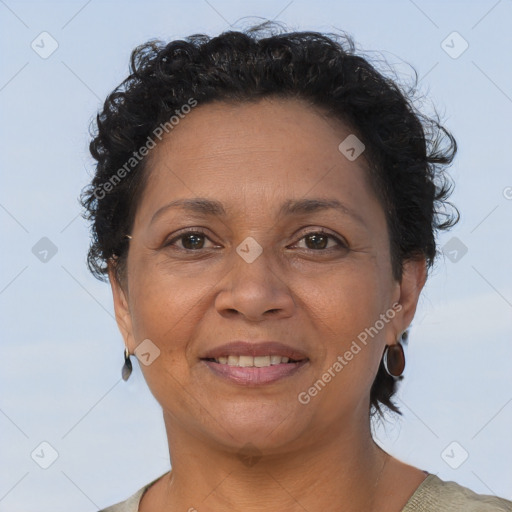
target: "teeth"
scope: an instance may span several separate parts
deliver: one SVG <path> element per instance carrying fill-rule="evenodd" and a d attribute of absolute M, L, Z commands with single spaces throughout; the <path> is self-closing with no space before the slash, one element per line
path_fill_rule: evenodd
<path fill-rule="evenodd" d="M 271 365 L 271 363 L 270 356 L 256 356 L 258 357 L 254 357 L 254 366 L 259 367 L 266 367 Z"/>
<path fill-rule="evenodd" d="M 243 356 L 239 356 L 239 359 L 238 366 L 243 367 L 249 367 L 254 366 L 254 358 L 250 356 L 245 356 L 241 355 Z"/>
<path fill-rule="evenodd" d="M 231 355 L 227 357 L 224 356 L 214 360 L 221 364 L 227 364 L 231 366 L 246 367 L 266 367 L 279 364 L 287 363 L 291 360 L 287 357 L 283 357 L 275 355 L 258 356 L 254 357 L 247 355 L 235 356 Z"/>

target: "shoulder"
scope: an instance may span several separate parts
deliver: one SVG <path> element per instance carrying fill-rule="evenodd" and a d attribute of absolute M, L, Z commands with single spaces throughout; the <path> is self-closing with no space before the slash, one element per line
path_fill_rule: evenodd
<path fill-rule="evenodd" d="M 162 475 L 145 485 L 138 490 L 127 499 L 123 501 L 110 506 L 99 511 L 100 512 L 138 512 L 139 504 L 141 500 L 143 495 L 147 490 L 152 485 L 158 480 L 168 473 L 164 473 L 164 475 Z"/>
<path fill-rule="evenodd" d="M 138 508 L 140 500 L 146 488 L 146 486 L 140 489 L 126 500 L 110 506 L 99 511 L 100 512 L 138 512 Z"/>
<path fill-rule="evenodd" d="M 429 474 L 416 490 L 407 503 L 401 512 L 457 512 L 461 511 L 468 512 L 512 512 L 512 501 L 502 498 L 490 495 L 478 494 L 470 489 L 459 484 L 453 481 L 445 481 L 433 474 Z"/>

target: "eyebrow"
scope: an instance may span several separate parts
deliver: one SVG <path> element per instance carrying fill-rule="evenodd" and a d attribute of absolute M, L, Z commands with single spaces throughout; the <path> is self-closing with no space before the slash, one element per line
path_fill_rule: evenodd
<path fill-rule="evenodd" d="M 336 199 L 301 199 L 299 200 L 287 200 L 280 207 L 278 217 L 313 213 L 333 209 L 353 218 L 360 223 L 366 224 L 360 215 Z M 154 222 L 159 217 L 171 209 L 180 208 L 195 214 L 223 217 L 226 217 L 227 213 L 221 202 L 206 198 L 191 198 L 174 200 L 158 209 L 151 219 L 150 224 Z"/>

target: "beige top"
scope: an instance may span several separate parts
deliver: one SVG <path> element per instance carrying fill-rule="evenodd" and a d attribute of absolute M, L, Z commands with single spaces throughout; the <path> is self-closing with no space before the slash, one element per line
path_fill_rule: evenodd
<path fill-rule="evenodd" d="M 512 501 L 494 496 L 478 494 L 467 488 L 452 481 L 445 481 L 429 473 L 410 498 L 401 512 L 512 512 Z M 141 499 L 145 491 L 163 475 L 162 475 L 140 489 L 127 500 L 103 509 L 98 512 L 138 512 Z"/>

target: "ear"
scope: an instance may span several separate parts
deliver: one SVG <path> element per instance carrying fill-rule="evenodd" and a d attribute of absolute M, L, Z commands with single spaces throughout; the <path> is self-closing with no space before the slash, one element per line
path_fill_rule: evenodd
<path fill-rule="evenodd" d="M 109 261 L 108 270 L 109 279 L 112 290 L 116 321 L 119 329 L 123 337 L 125 345 L 132 354 L 135 347 L 133 332 L 133 328 L 130 310 L 128 302 L 128 294 L 127 285 L 119 283 L 115 270 L 115 263 Z"/>
<path fill-rule="evenodd" d="M 414 318 L 420 294 L 425 284 L 427 276 L 427 270 L 426 259 L 423 257 L 404 261 L 403 266 L 402 279 L 398 286 L 400 291 L 400 296 L 398 300 L 402 308 L 396 318 L 396 340 L 402 332 L 408 328 Z"/>

